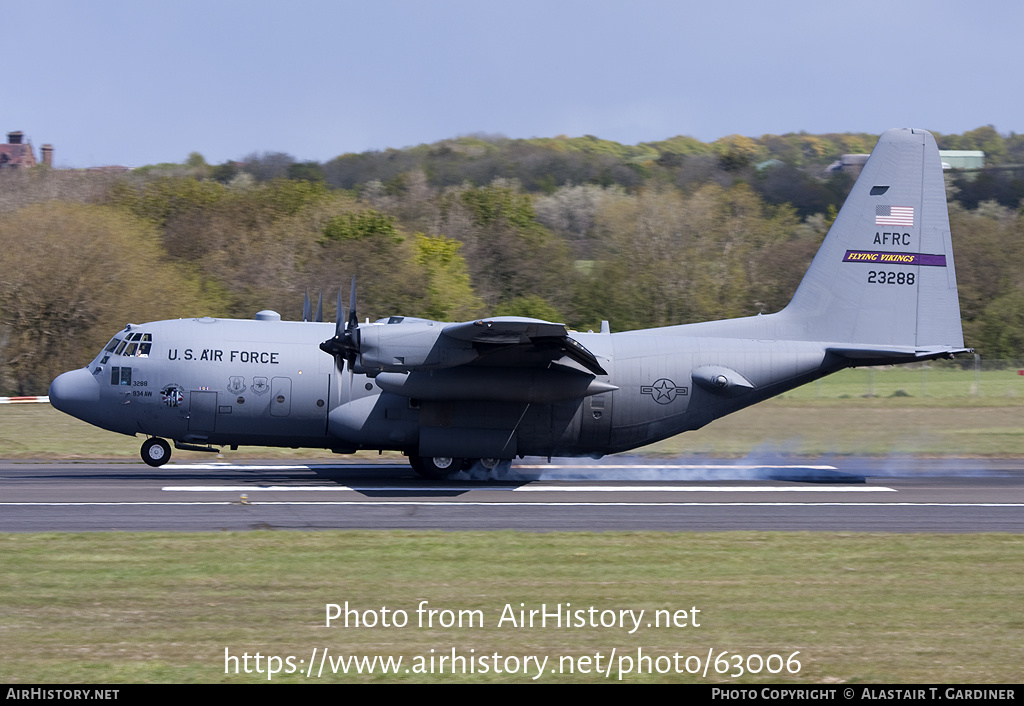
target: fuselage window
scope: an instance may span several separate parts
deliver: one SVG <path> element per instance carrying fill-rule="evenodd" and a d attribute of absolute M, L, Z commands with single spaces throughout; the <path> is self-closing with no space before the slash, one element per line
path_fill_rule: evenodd
<path fill-rule="evenodd" d="M 132 370 L 130 367 L 115 367 L 117 366 L 111 368 L 111 385 L 131 386 Z"/>
<path fill-rule="evenodd" d="M 129 344 L 124 352 L 124 356 L 134 356 L 138 347 L 138 343 L 133 342 Z"/>
<path fill-rule="evenodd" d="M 115 355 L 120 355 L 124 349 L 127 344 L 127 341 L 122 341 L 118 346 L 116 350 L 115 351 Z"/>
<path fill-rule="evenodd" d="M 105 348 L 104 351 L 108 353 L 114 351 L 117 346 L 121 343 L 121 339 L 114 337 Z"/>

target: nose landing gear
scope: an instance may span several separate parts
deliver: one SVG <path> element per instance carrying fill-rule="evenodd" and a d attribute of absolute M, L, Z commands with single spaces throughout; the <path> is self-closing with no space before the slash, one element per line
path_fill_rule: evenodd
<path fill-rule="evenodd" d="M 141 451 L 142 460 L 148 465 L 152 467 L 158 467 L 164 465 L 171 458 L 171 448 L 167 441 L 163 439 L 154 437 L 148 439 L 142 444 Z"/>

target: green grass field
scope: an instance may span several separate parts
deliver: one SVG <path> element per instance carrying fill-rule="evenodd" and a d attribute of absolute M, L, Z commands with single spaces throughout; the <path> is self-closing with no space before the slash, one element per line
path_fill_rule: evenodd
<path fill-rule="evenodd" d="M 549 658 L 538 682 L 616 682 L 627 657 L 651 656 L 650 674 L 624 673 L 626 682 L 979 683 L 1020 681 L 1024 540 L 1020 535 L 892 535 L 828 533 L 683 533 L 327 532 L 37 534 L 0 536 L 0 632 L 0 682 L 66 683 L 71 682 L 267 682 L 268 674 L 225 671 L 225 655 L 294 656 L 295 673 L 274 675 L 274 682 L 530 682 L 536 668 L 524 675 L 525 657 Z M 569 604 L 576 609 L 645 611 L 640 626 L 572 627 L 498 625 L 507 603 L 515 611 Z M 519 658 L 519 674 L 438 674 L 416 674 L 416 660 L 453 654 Z M 315 647 L 336 659 L 355 655 L 403 657 L 400 673 L 303 675 Z M 326 627 L 326 604 L 348 604 L 365 618 L 407 612 L 405 627 L 347 627 L 340 621 Z M 774 654 L 773 669 L 792 657 L 801 665 L 794 673 L 715 674 L 714 660 L 725 652 L 720 668 L 741 655 L 745 669 Z M 430 610 L 479 611 L 479 621 L 443 628 L 439 611 L 432 627 L 419 627 L 416 610 L 422 600 Z M 686 611 L 686 626 L 647 626 L 656 611 Z M 709 650 L 713 657 L 707 676 L 687 673 L 686 657 L 706 660 Z M 599 653 L 607 668 L 614 649 L 611 677 L 594 673 Z"/>
<path fill-rule="evenodd" d="M 538 667 L 524 658 L 548 659 L 538 682 L 615 682 L 632 657 L 634 671 L 621 676 L 628 682 L 976 683 L 1020 681 L 1024 542 L 1020 535 L 896 535 L 861 533 L 576 533 L 327 531 L 323 532 L 0 534 L 0 683 L 266 682 L 266 657 L 292 658 L 293 673 L 274 675 L 274 682 L 530 682 Z M 644 453 L 740 456 L 765 449 L 801 454 L 1024 456 L 1024 378 L 1014 371 L 922 371 L 850 370 L 651 447 Z M 140 440 L 103 432 L 42 405 L 0 406 L 0 458 L 136 461 Z M 506 604 L 515 610 L 570 604 L 577 609 L 653 611 L 699 611 L 700 627 L 619 627 L 529 628 L 497 625 Z M 333 657 L 403 657 L 399 673 L 334 674 L 305 678 L 314 648 Z M 403 610 L 410 616 L 407 627 L 325 627 L 325 605 L 347 602 L 367 616 Z M 517 658 L 519 672 L 462 674 L 436 673 L 454 649 L 459 657 Z M 469 627 L 416 626 L 419 601 L 436 610 L 479 611 L 483 625 Z M 318 451 L 243 449 L 224 458 L 344 460 Z M 737 674 L 736 657 L 755 669 L 768 657 L 774 669 L 793 656 L 800 670 Z M 209 454 L 175 452 L 175 460 L 212 459 Z M 233 673 L 248 653 L 253 673 Z M 706 663 L 712 658 L 706 676 L 687 672 Z M 255 653 L 261 653 L 263 671 L 256 674 Z M 640 656 L 652 659 L 637 675 Z"/>

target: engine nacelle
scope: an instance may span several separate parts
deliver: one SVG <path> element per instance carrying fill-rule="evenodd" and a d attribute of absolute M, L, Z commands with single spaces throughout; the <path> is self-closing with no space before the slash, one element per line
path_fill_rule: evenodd
<path fill-rule="evenodd" d="M 478 357 L 478 353 L 470 342 L 453 339 L 443 335 L 443 323 L 420 320 L 406 323 L 364 325 L 359 328 L 360 342 L 360 352 L 355 368 L 356 372 L 372 375 L 383 371 L 400 372 L 438 369 L 463 365 L 471 362 Z"/>

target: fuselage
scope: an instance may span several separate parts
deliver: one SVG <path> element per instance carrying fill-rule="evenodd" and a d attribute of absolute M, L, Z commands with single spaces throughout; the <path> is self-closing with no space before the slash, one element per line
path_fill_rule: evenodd
<path fill-rule="evenodd" d="M 351 373 L 317 347 L 335 328 L 329 323 L 201 318 L 163 321 L 125 327 L 86 368 L 59 376 L 50 392 L 55 407 L 110 431 L 166 438 L 198 445 L 312 447 L 347 452 L 363 449 L 399 450 L 408 453 L 511 457 L 518 455 L 596 456 L 631 449 L 704 425 L 714 419 L 842 367 L 826 365 L 826 350 L 818 343 L 693 335 L 687 325 L 642 332 L 572 334 L 599 359 L 608 375 L 598 377 L 567 360 L 556 370 L 515 367 L 498 354 L 452 368 L 420 373 L 417 384 L 398 385 L 414 377 L 393 373 Z M 402 323 L 379 323 L 360 326 L 409 326 Z"/>

